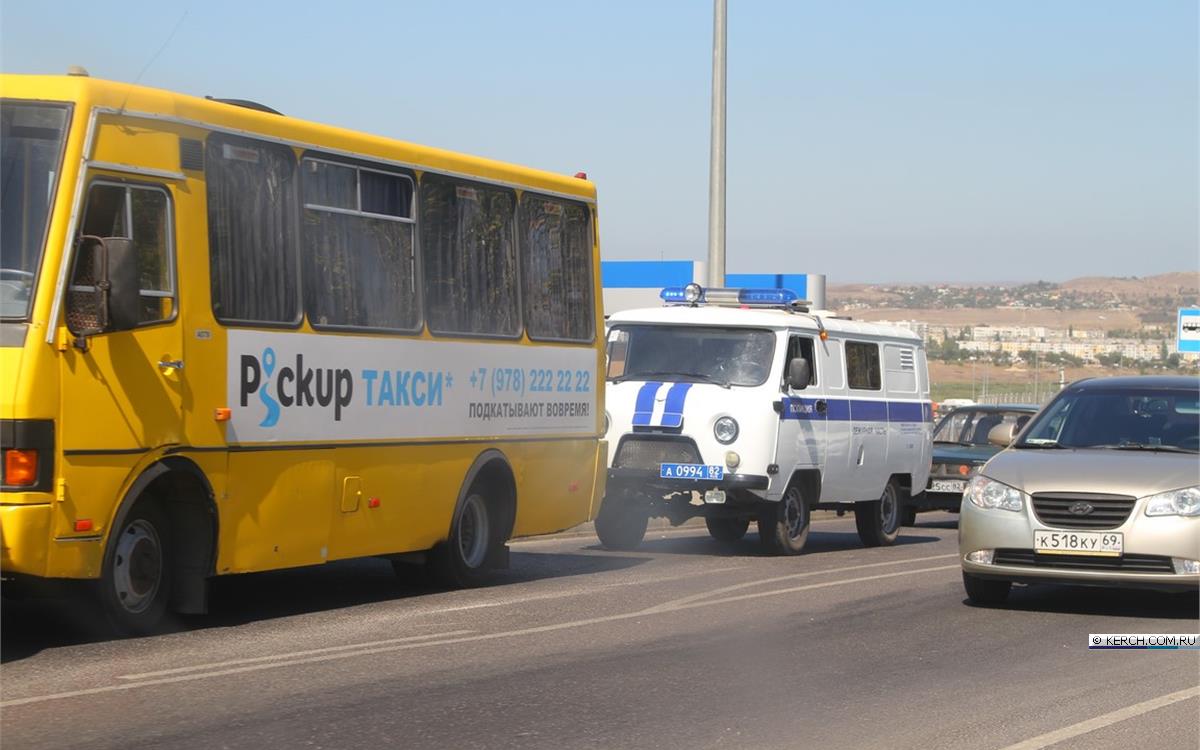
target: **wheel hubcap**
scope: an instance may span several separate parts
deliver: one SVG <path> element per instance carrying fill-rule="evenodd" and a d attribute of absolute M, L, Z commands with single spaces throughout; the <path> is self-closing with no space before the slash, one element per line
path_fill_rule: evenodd
<path fill-rule="evenodd" d="M 784 508 L 785 518 L 789 538 L 794 539 L 800 536 L 804 529 L 805 525 L 805 509 L 799 499 L 793 495 L 789 495 L 786 499 Z"/>
<path fill-rule="evenodd" d="M 468 567 L 475 568 L 482 566 L 487 552 L 489 534 L 487 513 L 482 496 L 471 494 L 465 501 L 460 519 L 458 540 L 462 557 Z"/>
<path fill-rule="evenodd" d="M 132 613 L 140 613 L 150 606 L 154 600 L 160 586 L 163 572 L 162 548 L 157 532 L 150 523 L 139 519 L 128 526 L 118 540 L 113 569 L 114 588 L 117 600 L 123 608 Z"/>
<path fill-rule="evenodd" d="M 885 490 L 880 500 L 880 512 L 882 525 L 885 531 L 890 532 L 896 528 L 898 516 L 898 505 L 894 490 L 889 486 Z"/>

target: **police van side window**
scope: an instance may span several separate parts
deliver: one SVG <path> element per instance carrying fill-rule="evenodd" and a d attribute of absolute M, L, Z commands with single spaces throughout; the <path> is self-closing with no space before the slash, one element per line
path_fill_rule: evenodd
<path fill-rule="evenodd" d="M 884 357 L 890 391 L 906 393 L 916 393 L 917 387 L 916 358 L 914 348 L 888 344 L 884 348 Z"/>
<path fill-rule="evenodd" d="M 781 390 L 788 390 L 787 377 L 788 370 L 791 361 L 798 357 L 806 359 L 810 366 L 810 376 L 808 385 L 816 385 L 818 381 L 817 364 L 814 354 L 813 341 L 810 337 L 793 336 L 789 339 L 787 355 L 784 365 L 784 370 L 781 385 Z"/>
<path fill-rule="evenodd" d="M 853 342 L 847 341 L 845 345 L 846 358 L 849 387 L 856 390 L 881 390 L 881 374 L 879 348 L 875 343 Z"/>
<path fill-rule="evenodd" d="M 821 367 L 825 391 L 834 390 L 842 390 L 845 386 L 845 377 L 843 363 L 842 341 L 830 338 L 820 344 L 822 353 L 821 362 Z"/>

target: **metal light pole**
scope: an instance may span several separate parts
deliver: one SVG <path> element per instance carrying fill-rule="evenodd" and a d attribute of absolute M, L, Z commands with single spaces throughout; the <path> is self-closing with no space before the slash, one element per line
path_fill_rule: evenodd
<path fill-rule="evenodd" d="M 725 184 L 726 162 L 725 152 L 726 92 L 726 32 L 727 0 L 714 0 L 712 99 L 712 121 L 710 155 L 710 178 L 708 256 L 708 286 L 713 287 L 725 287 Z"/>

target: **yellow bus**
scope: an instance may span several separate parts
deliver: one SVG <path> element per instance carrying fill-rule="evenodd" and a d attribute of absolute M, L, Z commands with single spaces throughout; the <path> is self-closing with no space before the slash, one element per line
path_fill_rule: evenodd
<path fill-rule="evenodd" d="M 127 631 L 151 630 L 167 611 L 203 613 L 210 577 L 370 556 L 420 558 L 445 585 L 469 585 L 506 562 L 509 538 L 567 529 L 596 515 L 605 477 L 602 322 L 595 188 L 585 175 L 563 176 L 293 119 L 254 102 L 200 98 L 91 78 L 79 69 L 66 76 L 0 76 L 2 212 L 0 256 L 0 428 L 4 453 L 0 521 L 3 577 L 18 586 L 53 579 L 90 579 L 114 626 Z"/>

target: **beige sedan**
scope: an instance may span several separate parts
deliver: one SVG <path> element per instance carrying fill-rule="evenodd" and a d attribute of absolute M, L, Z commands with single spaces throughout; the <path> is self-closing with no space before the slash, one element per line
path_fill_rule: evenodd
<path fill-rule="evenodd" d="M 991 459 L 968 485 L 961 508 L 959 545 L 965 591 L 973 604 L 996 605 L 1007 599 L 1012 583 L 1060 583 L 1182 591 L 1200 591 L 1200 379 L 1188 377 L 1135 377 L 1085 380 L 1068 387 L 1032 420 L 1009 447 Z M 991 436 L 999 443 L 1008 443 L 1011 433 Z"/>

